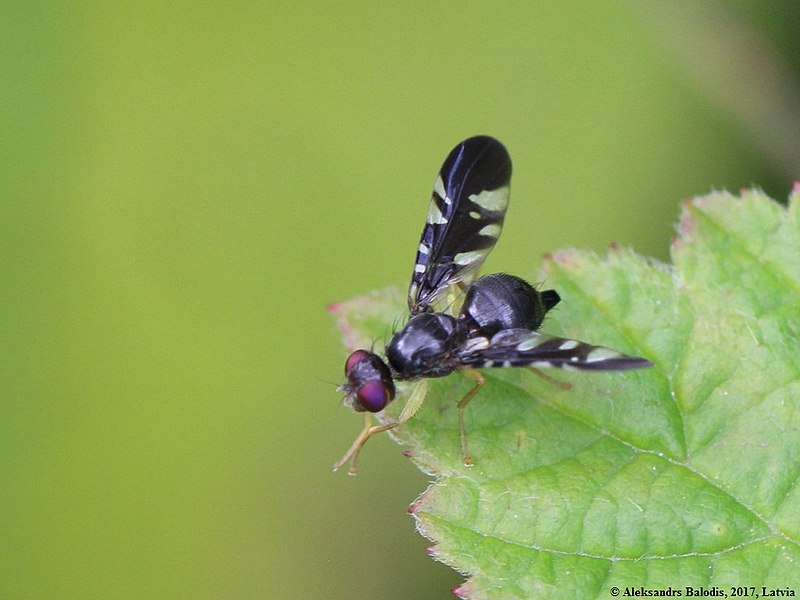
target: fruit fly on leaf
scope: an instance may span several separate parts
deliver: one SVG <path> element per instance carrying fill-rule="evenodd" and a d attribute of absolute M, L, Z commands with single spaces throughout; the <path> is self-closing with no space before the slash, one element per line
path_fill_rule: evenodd
<path fill-rule="evenodd" d="M 539 368 L 556 368 L 607 371 L 652 367 L 652 362 L 608 348 L 537 332 L 547 312 L 561 300 L 555 290 L 540 291 L 516 276 L 501 273 L 477 277 L 478 270 L 495 244 L 501 232 L 509 199 L 511 161 L 505 146 L 489 136 L 477 136 L 462 141 L 449 153 L 436 179 L 409 286 L 408 299 L 410 321 L 390 339 L 383 357 L 369 350 L 355 350 L 345 362 L 344 404 L 365 415 L 365 426 L 344 456 L 334 464 L 334 471 L 350 460 L 349 473 L 355 475 L 359 451 L 371 436 L 402 424 L 415 414 L 427 396 L 427 378 L 442 377 L 459 370 L 476 383 L 458 403 L 461 446 L 465 465 L 472 466 L 464 423 L 464 409 L 485 383 L 480 368 L 527 367 L 563 388 L 570 385 L 548 378 Z M 396 421 L 374 425 L 370 414 L 380 412 L 394 399 L 396 381 L 419 381 Z M 444 307 L 452 306 L 453 292 L 464 291 L 464 299 L 458 314 L 449 314 Z"/>

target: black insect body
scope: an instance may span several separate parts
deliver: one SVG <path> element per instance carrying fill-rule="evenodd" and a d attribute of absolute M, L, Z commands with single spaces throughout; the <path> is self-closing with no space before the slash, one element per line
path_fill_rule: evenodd
<path fill-rule="evenodd" d="M 482 277 L 469 287 L 458 318 L 442 313 L 422 313 L 412 317 L 406 326 L 392 338 L 386 348 L 386 357 L 394 377 L 401 380 L 412 380 L 424 377 L 438 377 L 447 375 L 464 365 L 464 360 L 475 353 L 469 350 L 474 346 L 488 346 L 492 337 L 498 332 L 518 329 L 528 331 L 538 328 L 546 312 L 558 302 L 558 295 L 552 290 L 540 293 L 522 279 L 506 274 L 495 274 Z"/>
<path fill-rule="evenodd" d="M 351 459 L 350 474 L 354 474 L 360 449 L 372 435 L 396 427 L 412 417 L 425 399 L 427 378 L 446 376 L 457 369 L 475 381 L 475 386 L 458 402 L 462 449 L 466 465 L 473 464 L 467 448 L 463 410 L 485 382 L 478 369 L 495 367 L 566 368 L 589 370 L 622 370 L 652 366 L 650 361 L 579 341 L 555 337 L 537 332 L 547 312 L 561 300 L 554 290 L 539 291 L 520 278 L 506 274 L 487 275 L 476 280 L 478 270 L 498 239 L 508 203 L 511 163 L 505 147 L 492 137 L 478 136 L 463 141 L 450 152 L 437 177 L 407 296 L 411 317 L 406 326 L 392 337 L 385 350 L 386 361 L 368 350 L 355 350 L 345 363 L 345 404 L 365 414 L 365 427 L 346 454 L 334 466 L 334 471 Z M 421 380 L 396 421 L 373 426 L 369 413 L 379 412 L 395 397 L 395 381 Z M 452 304 L 452 292 L 465 289 L 464 300 L 457 317 L 435 309 Z"/>
<path fill-rule="evenodd" d="M 395 335 L 386 347 L 386 357 L 394 375 L 403 380 L 412 380 L 424 377 L 438 377 L 450 374 L 458 365 L 458 352 L 467 340 L 469 332 L 464 323 L 452 316 L 441 313 L 423 313 L 413 317 L 403 329 Z"/>
<path fill-rule="evenodd" d="M 483 276 L 469 287 L 466 293 L 460 316 L 467 324 L 473 334 L 477 333 L 490 337 L 501 330 L 519 328 L 535 330 L 540 326 L 546 313 L 560 301 L 560 297 L 555 290 L 538 291 L 525 281 L 517 277 L 503 273 Z"/>

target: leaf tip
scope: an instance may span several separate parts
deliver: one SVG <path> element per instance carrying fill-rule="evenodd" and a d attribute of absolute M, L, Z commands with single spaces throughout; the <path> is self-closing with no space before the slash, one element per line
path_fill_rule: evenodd
<path fill-rule="evenodd" d="M 576 257 L 574 250 L 566 249 L 545 254 L 545 262 L 555 263 L 563 267 L 567 267 L 576 263 L 575 257 Z"/>
<path fill-rule="evenodd" d="M 681 209 L 678 222 L 676 227 L 678 235 L 672 238 L 671 245 L 673 250 L 678 249 L 685 241 L 689 240 L 694 236 L 697 226 L 697 222 L 692 212 L 692 208 L 696 203 L 696 199 L 685 199 L 681 201 Z"/>
<path fill-rule="evenodd" d="M 461 585 L 451 590 L 451 593 L 455 596 L 459 598 L 466 599 L 470 593 L 470 589 L 469 582 L 466 582 Z"/>
<path fill-rule="evenodd" d="M 789 203 L 792 204 L 796 202 L 800 202 L 800 181 L 794 181 L 792 185 L 792 189 L 789 198 Z"/>
<path fill-rule="evenodd" d="M 431 504 L 431 499 L 429 495 L 429 491 L 424 492 L 408 505 L 407 512 L 408 514 L 414 516 L 419 522 L 420 516 L 419 514 L 421 511 L 428 512 L 436 506 Z M 430 540 L 435 542 L 435 540 L 430 536 L 426 536 Z"/>

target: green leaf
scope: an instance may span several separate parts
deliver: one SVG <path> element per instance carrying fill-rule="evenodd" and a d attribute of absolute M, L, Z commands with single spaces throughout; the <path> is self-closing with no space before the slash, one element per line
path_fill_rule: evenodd
<path fill-rule="evenodd" d="M 467 432 L 475 467 L 464 467 L 460 448 L 456 403 L 473 384 L 460 374 L 430 381 L 429 399 L 416 416 L 392 434 L 405 445 L 420 468 L 438 478 L 411 506 L 420 532 L 435 542 L 435 557 L 472 577 L 455 592 L 468 598 L 606 597 L 612 586 L 653 589 L 718 588 L 730 595 L 732 586 L 789 588 L 800 594 L 800 213 L 800 189 L 795 190 L 786 208 L 757 191 L 746 191 L 739 197 L 721 193 L 684 202 L 672 253 L 673 267 L 613 247 L 604 259 L 585 251 L 563 250 L 547 257 L 539 279 L 560 292 L 563 302 L 551 312 L 542 330 L 647 357 L 656 367 L 640 371 L 554 374 L 574 386 L 565 391 L 523 369 L 483 370 L 488 383 L 466 410 Z M 405 313 L 403 296 L 395 290 L 337 305 L 335 311 L 349 350 L 387 339 Z M 402 385 L 401 400 L 388 407 L 385 419 L 396 417 L 411 386 Z"/>

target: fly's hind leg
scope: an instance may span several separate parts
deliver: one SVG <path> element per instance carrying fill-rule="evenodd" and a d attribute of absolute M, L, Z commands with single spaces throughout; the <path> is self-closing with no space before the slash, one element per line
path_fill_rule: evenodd
<path fill-rule="evenodd" d="M 572 384 L 568 382 L 561 381 L 553 377 L 548 375 L 541 370 L 535 367 L 529 366 L 527 368 L 546 381 L 551 384 L 559 388 L 564 390 L 568 390 L 572 388 Z"/>
<path fill-rule="evenodd" d="M 468 448 L 467 438 L 464 417 L 464 412 L 467 405 L 475 396 L 484 385 L 486 380 L 478 370 L 472 369 L 462 369 L 461 372 L 475 383 L 474 387 L 467 392 L 457 405 L 459 410 L 459 423 L 461 447 L 465 466 L 470 467 L 474 466 L 474 462 Z M 527 367 L 532 371 L 551 384 L 561 389 L 567 390 L 572 388 L 572 384 L 558 380 L 548 375 L 539 369 L 534 367 Z"/>
<path fill-rule="evenodd" d="M 475 382 L 474 387 L 466 393 L 464 397 L 458 402 L 460 435 L 461 447 L 465 466 L 470 467 L 475 466 L 468 448 L 465 423 L 464 420 L 464 411 L 467 405 L 471 400 L 480 390 L 485 383 L 485 379 L 479 371 L 472 369 L 465 369 L 461 372 L 467 377 Z"/>

